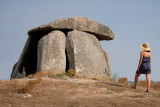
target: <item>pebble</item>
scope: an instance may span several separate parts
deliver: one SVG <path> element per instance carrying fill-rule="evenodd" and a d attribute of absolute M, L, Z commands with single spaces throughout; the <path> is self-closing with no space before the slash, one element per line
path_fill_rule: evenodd
<path fill-rule="evenodd" d="M 21 97 L 24 98 L 32 98 L 32 95 L 30 94 L 25 94 Z"/>

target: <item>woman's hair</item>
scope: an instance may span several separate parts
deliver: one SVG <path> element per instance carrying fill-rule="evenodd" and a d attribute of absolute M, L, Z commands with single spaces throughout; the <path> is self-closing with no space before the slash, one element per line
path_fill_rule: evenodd
<path fill-rule="evenodd" d="M 147 52 L 151 52 L 149 51 L 144 51 Z"/>

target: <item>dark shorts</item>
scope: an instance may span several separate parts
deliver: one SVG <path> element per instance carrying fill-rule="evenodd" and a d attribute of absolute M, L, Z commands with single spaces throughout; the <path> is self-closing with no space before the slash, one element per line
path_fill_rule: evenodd
<path fill-rule="evenodd" d="M 151 74 L 151 66 L 149 62 L 142 62 L 141 67 L 140 65 L 139 71 L 136 71 L 137 74 Z"/>
<path fill-rule="evenodd" d="M 149 70 L 147 71 L 136 71 L 137 74 L 151 74 L 151 71 Z"/>

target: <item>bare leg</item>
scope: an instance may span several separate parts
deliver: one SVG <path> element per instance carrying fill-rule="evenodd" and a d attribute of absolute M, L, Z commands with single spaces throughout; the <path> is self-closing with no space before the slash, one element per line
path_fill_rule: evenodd
<path fill-rule="evenodd" d="M 131 88 L 135 88 L 136 89 L 138 81 L 138 77 L 142 74 L 138 74 L 136 73 L 134 82 L 134 86 Z"/>
<path fill-rule="evenodd" d="M 147 86 L 147 91 L 145 92 L 149 92 L 150 90 L 150 74 L 146 74 Z"/>

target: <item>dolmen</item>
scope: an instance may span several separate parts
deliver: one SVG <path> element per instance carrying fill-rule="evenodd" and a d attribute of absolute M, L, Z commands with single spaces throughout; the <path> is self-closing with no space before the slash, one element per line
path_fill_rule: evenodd
<path fill-rule="evenodd" d="M 73 17 L 69 18 L 65 18 L 57 20 L 45 25 L 40 26 L 29 31 L 28 30 L 28 35 L 29 35 L 23 50 L 20 57 L 18 61 L 14 66 L 12 70 L 11 79 L 14 78 L 22 78 L 27 76 L 31 74 L 35 74 L 37 72 L 53 71 L 54 72 L 66 72 L 71 69 L 75 70 L 77 76 L 84 77 L 96 77 L 100 76 L 102 77 L 111 78 L 111 70 L 109 57 L 107 51 L 104 51 L 100 43 L 100 40 L 113 40 L 114 38 L 114 34 L 110 28 L 104 25 L 85 17 Z"/>

